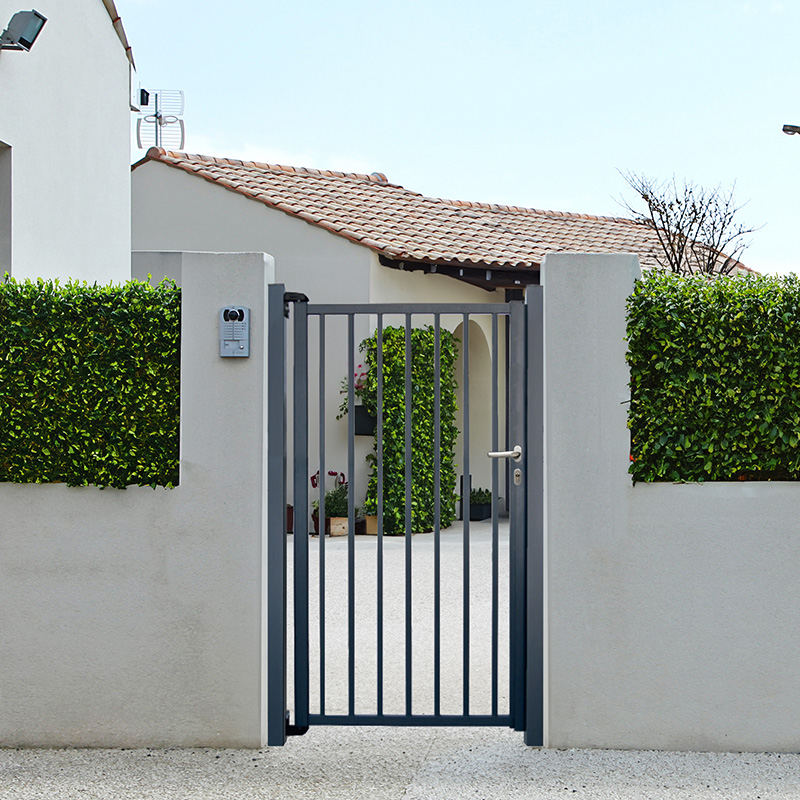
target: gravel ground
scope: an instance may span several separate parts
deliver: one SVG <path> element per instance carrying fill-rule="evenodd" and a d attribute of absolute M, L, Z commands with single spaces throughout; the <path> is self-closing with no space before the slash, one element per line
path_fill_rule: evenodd
<path fill-rule="evenodd" d="M 800 754 L 685 753 L 588 750 L 537 750 L 524 747 L 520 734 L 504 729 L 435 729 L 316 728 L 303 737 L 292 738 L 284 748 L 268 748 L 260 751 L 197 749 L 78 750 L 0 749 L 0 799 L 19 800 L 54 798 L 61 800 L 88 800 L 96 798 L 164 800 L 282 798 L 351 798 L 426 800 L 485 800 L 573 798 L 612 800 L 665 800 L 673 798 L 747 800 L 800 797 Z"/>

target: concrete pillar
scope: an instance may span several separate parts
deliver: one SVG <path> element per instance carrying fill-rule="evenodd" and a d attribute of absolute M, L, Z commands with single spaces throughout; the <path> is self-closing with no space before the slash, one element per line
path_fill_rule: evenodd
<path fill-rule="evenodd" d="M 181 256 L 183 299 L 181 355 L 181 484 L 173 490 L 130 487 L 125 491 L 45 485 L 0 484 L 2 555 L 0 562 L 0 746 L 181 746 L 260 747 L 266 742 L 265 603 L 266 419 L 266 294 L 275 272 L 271 257 L 261 253 L 186 253 Z M 220 359 L 218 343 L 218 311 L 231 303 L 251 308 L 251 357 Z"/>

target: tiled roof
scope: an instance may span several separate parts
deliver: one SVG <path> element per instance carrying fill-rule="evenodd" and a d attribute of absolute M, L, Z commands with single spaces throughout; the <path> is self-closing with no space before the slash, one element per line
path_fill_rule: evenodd
<path fill-rule="evenodd" d="M 361 174 L 300 168 L 166 151 L 151 147 L 140 164 L 152 159 L 193 174 L 370 248 L 392 259 L 444 264 L 473 265 L 537 270 L 547 252 L 636 253 L 645 268 L 657 266 L 653 254 L 659 246 L 654 230 L 628 219 L 583 215 L 509 206 L 429 198 L 389 182 L 383 173 Z"/>

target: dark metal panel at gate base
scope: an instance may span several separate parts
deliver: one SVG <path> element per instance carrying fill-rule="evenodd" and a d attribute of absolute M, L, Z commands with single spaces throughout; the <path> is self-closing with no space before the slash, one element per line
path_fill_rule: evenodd
<path fill-rule="evenodd" d="M 531 698 L 531 674 L 525 663 L 541 644 L 531 647 L 528 615 L 536 606 L 526 592 L 526 574 L 541 555 L 526 548 L 526 529 L 532 513 L 525 497 L 533 484 L 527 473 L 541 458 L 528 449 L 538 445 L 525 426 L 532 373 L 527 369 L 528 325 L 542 323 L 520 302 L 496 304 L 434 304 L 316 305 L 298 302 L 293 305 L 294 357 L 293 383 L 294 509 L 293 562 L 294 590 L 294 726 L 317 725 L 506 725 L 524 731 L 533 744 L 538 723 L 530 725 L 530 712 L 540 713 Z M 325 541 L 325 473 L 334 460 L 326 452 L 326 368 L 331 347 L 333 317 L 346 321 L 346 378 L 341 387 L 351 411 L 356 403 L 354 369 L 357 321 L 376 334 L 378 345 L 378 407 L 377 437 L 378 535 L 365 544 L 359 540 L 359 554 L 371 546 L 368 577 L 362 560 L 357 568 L 355 526 L 355 413 L 347 414 L 346 457 L 349 480 L 346 539 Z M 523 455 L 511 463 L 506 494 L 509 504 L 508 547 L 501 551 L 498 491 L 500 484 L 497 458 L 491 461 L 492 507 L 490 541 L 484 532 L 479 551 L 470 524 L 470 463 L 488 472 L 488 453 L 470 450 L 470 419 L 482 410 L 470 407 L 470 321 L 480 316 L 491 325 L 491 450 L 511 451 L 519 444 Z M 434 529 L 424 541 L 412 536 L 411 410 L 414 403 L 411 354 L 413 326 L 430 325 L 434 333 Z M 401 320 L 405 345 L 405 422 L 401 435 L 405 444 L 405 536 L 402 544 L 383 534 L 385 483 L 383 456 L 383 347 L 387 318 Z M 450 327 L 460 318 L 462 331 L 462 450 L 460 467 L 463 471 L 462 521 L 446 531 L 440 528 L 441 513 L 439 444 L 441 385 L 440 340 L 444 317 Z M 346 592 L 347 660 L 346 700 L 340 709 L 331 702 L 334 680 L 326 673 L 326 656 L 333 655 L 327 635 L 326 581 L 335 563 L 331 560 L 346 547 L 346 578 L 336 591 Z M 356 707 L 358 668 L 364 652 L 356 649 L 366 606 L 356 604 L 356 586 L 367 577 L 375 581 L 376 593 L 368 605 L 376 610 L 376 639 L 372 646 L 376 685 L 372 707 Z M 416 591 L 416 565 L 426 552 L 419 547 L 432 548 L 432 663 L 430 674 L 420 674 L 411 617 L 424 611 Z M 386 595 L 387 588 L 384 571 L 388 558 L 403 555 L 404 618 L 402 644 L 392 650 Z M 443 708 L 445 692 L 452 688 L 443 682 L 442 664 L 453 648 L 441 647 L 457 605 L 461 624 L 460 658 L 462 698 L 459 709 Z M 473 594 L 480 589 L 472 575 L 485 567 L 490 585 L 490 647 L 472 635 Z M 481 648 L 490 654 L 490 686 L 481 688 L 492 701 L 478 714 L 470 697 L 476 678 L 471 669 L 473 654 Z M 386 670 L 402 661 L 405 697 L 399 714 L 388 708 Z M 319 466 L 319 538 L 312 541 L 308 524 L 308 478 Z M 460 598 L 453 602 L 443 571 L 460 544 Z M 509 442 L 498 442 L 499 380 L 508 394 Z M 499 362 L 499 318 L 508 318 L 508 373 Z M 309 387 L 309 347 L 318 344 L 318 394 Z M 320 615 L 314 641 L 320 643 L 311 669 L 311 613 Z M 320 431 L 315 459 L 309 459 L 309 428 Z M 417 684 L 431 687 L 428 705 L 420 711 Z M 310 557 L 319 577 L 319 595 L 310 579 Z M 318 696 L 312 709 L 310 676 L 313 671 Z M 309 402 L 315 403 L 319 419 L 309 420 Z M 500 709 L 499 694 L 507 696 L 507 710 Z M 486 564 L 478 563 L 488 547 L 492 548 Z M 502 582 L 508 586 L 503 597 L 498 590 Z"/>

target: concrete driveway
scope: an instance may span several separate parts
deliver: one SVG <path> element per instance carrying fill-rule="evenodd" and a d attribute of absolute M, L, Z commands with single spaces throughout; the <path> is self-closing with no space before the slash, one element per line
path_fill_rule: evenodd
<path fill-rule="evenodd" d="M 504 800 L 508 798 L 606 800 L 794 800 L 800 796 L 800 759 L 799 755 L 675 753 L 632 751 L 540 751 L 524 747 L 518 734 L 500 729 L 317 729 L 300 738 L 292 738 L 285 747 L 260 751 L 192 749 L 188 750 L 0 750 L 0 799 L 5 800 L 94 800 L 201 800 L 268 798 L 275 800 L 326 798 L 381 800 L 458 800 L 465 798 Z"/>
<path fill-rule="evenodd" d="M 492 560 L 492 531 L 490 521 L 470 523 L 469 572 L 469 659 L 470 713 L 491 714 L 492 662 Z M 463 534 L 460 522 L 441 532 L 441 711 L 445 714 L 461 714 L 463 707 L 464 601 Z M 325 537 L 325 713 L 348 713 L 348 545 L 346 537 Z M 434 533 L 412 536 L 412 620 L 413 710 L 415 714 L 433 714 L 434 680 Z M 405 714 L 406 576 L 405 537 L 384 537 L 383 684 L 385 714 Z M 356 536 L 355 555 L 356 713 L 377 713 L 377 536 Z M 508 521 L 502 519 L 498 527 L 498 713 L 508 713 Z M 311 711 L 319 709 L 320 689 L 319 588 L 319 537 L 310 542 L 309 571 Z M 291 619 L 291 589 L 288 610 Z M 292 684 L 291 654 L 289 676 Z M 288 536 L 290 549 L 294 537 Z"/>

